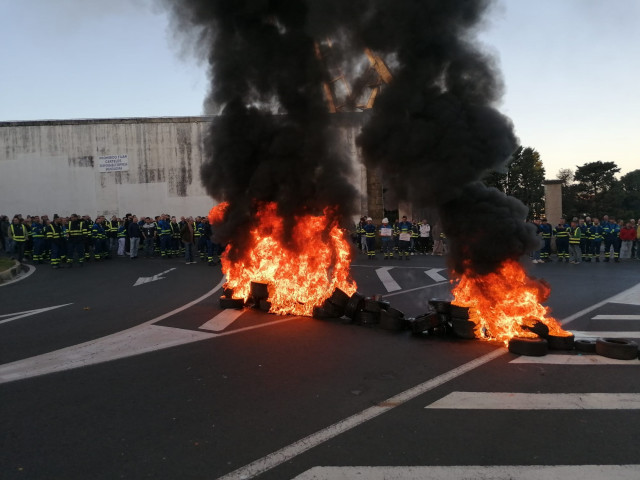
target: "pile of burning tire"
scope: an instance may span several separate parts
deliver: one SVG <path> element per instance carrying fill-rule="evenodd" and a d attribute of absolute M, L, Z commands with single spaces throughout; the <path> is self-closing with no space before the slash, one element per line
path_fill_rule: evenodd
<path fill-rule="evenodd" d="M 434 298 L 429 301 L 429 309 L 424 313 L 416 317 L 406 317 L 402 311 L 392 307 L 388 301 L 382 300 L 379 296 L 367 297 L 357 292 L 350 296 L 338 289 L 320 306 L 314 308 L 313 318 L 327 320 L 338 320 L 344 323 L 350 323 L 370 327 L 376 327 L 390 331 L 409 331 L 415 335 L 429 335 L 452 336 L 465 339 L 475 339 L 474 331 L 475 324 L 469 320 L 468 309 L 453 305 L 447 300 Z"/>
<path fill-rule="evenodd" d="M 468 308 L 454 305 L 449 300 L 434 298 L 430 300 L 428 311 L 416 317 L 406 317 L 403 312 L 392 307 L 388 301 L 382 300 L 380 296 L 367 297 L 357 292 L 350 296 L 340 289 L 336 289 L 331 296 L 322 305 L 313 308 L 313 317 L 322 320 L 338 320 L 343 323 L 374 327 L 396 332 L 409 330 L 413 335 L 428 335 L 451 336 L 464 339 L 475 339 L 475 323 L 469 320 Z M 632 360 L 640 357 L 640 351 L 637 343 L 631 340 L 614 338 L 584 339 L 575 339 L 573 335 L 559 336 L 550 334 L 547 326 L 539 322 L 528 328 L 537 337 L 514 337 L 509 341 L 508 350 L 515 354 L 529 356 L 543 356 L 552 351 L 574 351 L 580 354 L 597 354 L 605 357 L 622 360 Z M 268 300 L 268 284 L 251 281 L 251 295 L 247 301 L 232 298 L 232 291 L 226 290 L 220 300 L 220 308 L 241 308 L 249 306 L 268 312 L 271 306 Z"/>
<path fill-rule="evenodd" d="M 559 351 L 575 351 L 580 354 L 594 354 L 618 360 L 633 360 L 640 356 L 638 344 L 632 340 L 615 338 L 581 339 L 575 339 L 574 335 L 558 336 L 550 334 L 547 326 L 539 322 L 528 329 L 538 337 L 514 337 L 510 339 L 508 347 L 509 351 L 518 355 L 533 356 L 545 356 L 550 350 Z"/>

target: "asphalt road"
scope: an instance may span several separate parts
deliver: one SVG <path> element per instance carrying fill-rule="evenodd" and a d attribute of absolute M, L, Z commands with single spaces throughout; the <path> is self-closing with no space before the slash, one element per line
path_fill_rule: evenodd
<path fill-rule="evenodd" d="M 253 310 L 221 312 L 218 305 L 222 277 L 219 267 L 186 264 L 177 260 L 115 259 L 101 264 L 55 271 L 40 265 L 19 281 L 0 287 L 0 479 L 124 479 L 305 478 L 524 478 L 522 468 L 537 475 L 566 464 L 581 478 L 640 478 L 640 360 L 608 362 L 602 357 L 565 354 L 521 358 L 492 343 L 437 337 L 424 337 L 307 318 L 274 316 Z M 615 332 L 626 338 L 640 339 L 640 261 L 616 264 L 559 264 L 529 265 L 530 273 L 548 280 L 553 289 L 548 304 L 570 331 Z M 370 261 L 359 255 L 351 269 L 363 295 L 380 294 L 411 317 L 423 312 L 428 299 L 449 292 L 443 257 L 412 257 L 411 261 Z"/>

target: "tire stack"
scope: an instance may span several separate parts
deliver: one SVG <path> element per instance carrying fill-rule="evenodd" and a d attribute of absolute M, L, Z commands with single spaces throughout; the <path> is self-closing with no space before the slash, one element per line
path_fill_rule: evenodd
<path fill-rule="evenodd" d="M 236 299 L 232 298 L 233 294 L 233 289 L 225 288 L 223 292 L 223 296 L 220 297 L 219 302 L 221 309 L 242 309 L 244 306 L 244 299 Z"/>
<path fill-rule="evenodd" d="M 368 298 L 358 292 L 350 296 L 341 290 L 337 288 L 332 295 L 322 305 L 313 309 L 313 317 L 319 319 L 340 319 L 345 323 L 354 323 L 360 325 L 369 327 L 378 326 L 383 329 L 394 331 L 399 331 L 405 329 L 405 318 L 404 313 L 390 306 L 389 302 L 384 301 L 375 296 Z"/>
<path fill-rule="evenodd" d="M 469 319 L 469 308 L 451 304 L 449 313 L 450 323 L 453 333 L 457 336 L 464 339 L 475 339 L 476 337 L 475 333 L 476 324 Z"/>
<path fill-rule="evenodd" d="M 267 312 L 270 310 L 271 304 L 268 300 L 269 296 L 269 286 L 267 283 L 257 282 L 252 281 L 250 284 L 250 295 L 249 299 L 247 303 L 252 304 L 254 308 L 257 308 L 263 311 Z"/>
<path fill-rule="evenodd" d="M 446 323 L 446 319 L 434 309 L 430 309 L 429 311 L 414 318 L 409 318 L 407 321 L 409 329 L 413 335 L 419 336 L 427 333 L 427 335 L 437 333 L 440 331 L 446 331 L 447 324 Z"/>

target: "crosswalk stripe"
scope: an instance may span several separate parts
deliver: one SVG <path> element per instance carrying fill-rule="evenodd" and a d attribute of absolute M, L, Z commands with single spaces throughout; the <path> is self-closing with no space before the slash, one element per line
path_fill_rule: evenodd
<path fill-rule="evenodd" d="M 530 393 L 508 392 L 460 392 L 456 391 L 424 407 L 428 409 L 502 410 L 583 410 L 587 409 L 606 410 L 633 410 L 640 409 L 640 394 L 636 393 Z"/>
<path fill-rule="evenodd" d="M 545 364 L 568 365 L 615 365 L 640 366 L 640 359 L 624 360 L 615 359 L 593 354 L 589 355 L 552 354 L 548 354 L 541 357 L 523 356 L 519 356 L 508 363 L 525 364 Z"/>
<path fill-rule="evenodd" d="M 340 480 L 360 478 L 370 480 L 444 480 L 477 479 L 505 480 L 509 479 L 528 480 L 545 480 L 552 479 L 573 480 L 596 479 L 637 480 L 640 469 L 640 465 L 508 465 L 501 466 L 465 465 L 463 466 L 316 466 L 295 477 L 294 480 Z"/>
<path fill-rule="evenodd" d="M 592 320 L 640 320 L 640 315 L 597 315 L 594 317 L 592 317 Z"/>
<path fill-rule="evenodd" d="M 379 278 L 388 292 L 396 291 L 401 289 L 400 285 L 394 280 L 389 272 L 389 271 L 395 267 L 387 267 L 383 267 L 376 269 L 376 273 Z"/>
<path fill-rule="evenodd" d="M 640 305 L 640 283 L 618 294 L 608 301 L 612 303 L 617 303 L 635 305 Z"/>
<path fill-rule="evenodd" d="M 563 319 L 560 323 L 564 326 L 588 313 L 609 303 L 619 303 L 640 305 L 640 283 L 618 294 L 594 304 Z"/>
<path fill-rule="evenodd" d="M 217 332 L 222 331 L 230 325 L 239 317 L 246 311 L 242 309 L 225 309 L 205 323 L 200 326 L 199 329 L 207 330 Z"/>
<path fill-rule="evenodd" d="M 582 338 L 580 339 L 589 338 L 640 338 L 640 331 L 576 331 L 572 330 L 570 331 L 574 336 L 576 338 Z"/>

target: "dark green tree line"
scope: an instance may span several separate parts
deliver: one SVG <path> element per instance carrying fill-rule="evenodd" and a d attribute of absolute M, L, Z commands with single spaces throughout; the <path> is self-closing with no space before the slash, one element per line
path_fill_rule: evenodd
<path fill-rule="evenodd" d="M 556 176 L 562 183 L 563 213 L 569 218 L 576 216 L 595 216 L 601 218 L 604 214 L 624 219 L 640 218 L 640 169 L 627 173 L 617 180 L 616 176 L 621 170 L 614 162 L 596 161 L 577 166 L 575 170 L 561 169 Z M 529 207 L 529 218 L 544 216 L 544 190 L 545 170 L 539 153 L 533 148 L 520 146 L 513 154 L 503 171 L 499 172 L 493 171 L 488 173 L 484 180 L 488 186 L 492 186 L 509 195 L 517 198 Z"/>

